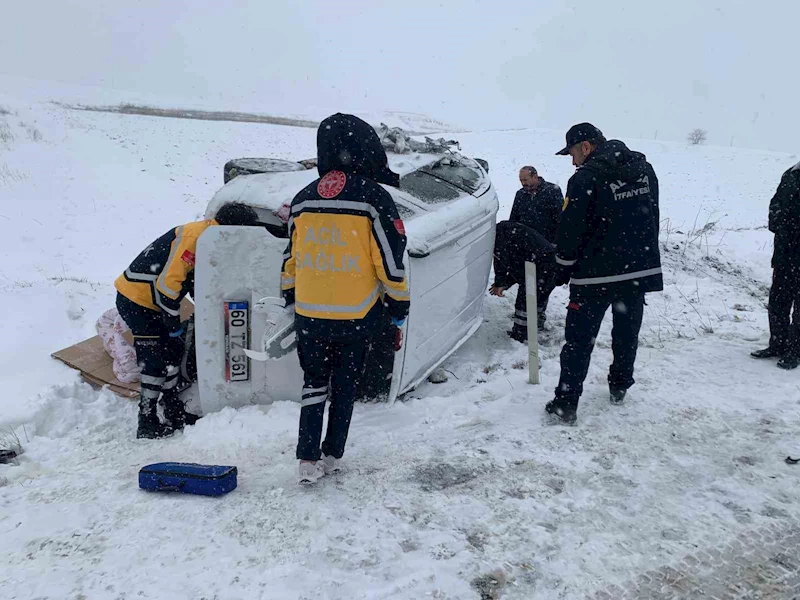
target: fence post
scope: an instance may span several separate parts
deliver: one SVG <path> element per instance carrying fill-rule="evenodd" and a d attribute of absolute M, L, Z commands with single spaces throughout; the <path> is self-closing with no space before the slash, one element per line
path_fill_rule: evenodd
<path fill-rule="evenodd" d="M 538 329 L 537 294 L 537 286 L 536 267 L 535 263 L 526 261 L 525 266 L 526 300 L 528 344 L 529 384 L 539 384 Z"/>

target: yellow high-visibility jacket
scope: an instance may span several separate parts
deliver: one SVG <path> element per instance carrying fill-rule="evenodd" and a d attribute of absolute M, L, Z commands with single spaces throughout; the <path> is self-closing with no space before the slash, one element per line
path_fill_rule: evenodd
<path fill-rule="evenodd" d="M 181 302 L 187 293 L 193 293 L 196 248 L 198 239 L 207 228 L 218 224 L 214 219 L 185 224 L 172 229 L 157 239 L 138 255 L 125 272 L 116 279 L 115 286 L 119 293 L 138 305 L 156 311 L 165 313 L 165 320 L 179 321 Z"/>
<path fill-rule="evenodd" d="M 296 314 L 310 318 L 336 320 L 363 319 L 381 299 L 392 315 L 400 319 L 408 314 L 410 296 L 403 259 L 406 243 L 404 226 L 391 195 L 375 182 L 362 176 L 334 170 L 303 189 L 292 201 L 289 225 L 290 240 L 284 256 L 281 280 L 282 291 L 288 302 L 294 301 Z"/>

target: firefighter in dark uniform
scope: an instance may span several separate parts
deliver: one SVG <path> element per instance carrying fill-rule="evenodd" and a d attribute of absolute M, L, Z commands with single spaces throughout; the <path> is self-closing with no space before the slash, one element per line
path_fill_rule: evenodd
<path fill-rule="evenodd" d="M 770 291 L 768 309 L 770 332 L 770 340 L 767 348 L 753 352 L 752 356 L 756 358 L 779 358 L 777 365 L 781 368 L 791 370 L 800 366 L 800 162 L 784 172 L 776 192 L 770 203 L 768 225 L 769 231 L 774 232 L 774 248 L 772 261 L 773 273 L 773 281 Z"/>
<path fill-rule="evenodd" d="M 519 177 L 522 187 L 516 194 L 509 220 L 497 223 L 494 253 L 494 265 L 495 279 L 489 291 L 492 295 L 503 296 L 506 289 L 518 283 L 512 329 L 508 333 L 510 337 L 523 343 L 527 341 L 527 320 L 525 262 L 530 261 L 536 263 L 537 283 L 537 327 L 542 331 L 546 318 L 545 313 L 552 287 L 551 283 L 554 265 L 554 246 L 564 197 L 559 186 L 544 180 L 531 165 L 520 169 Z"/>
<path fill-rule="evenodd" d="M 659 225 L 659 192 L 656 174 L 644 155 L 630 150 L 619 140 L 607 141 L 596 127 L 587 122 L 571 127 L 566 136 L 566 147 L 556 154 L 572 156 L 576 171 L 569 181 L 556 243 L 556 284 L 571 283 L 565 335 L 566 341 L 561 354 L 561 375 L 554 399 L 545 407 L 548 413 L 569 424 L 575 424 L 578 403 L 589 366 L 595 339 L 606 311 L 611 305 L 613 318 L 612 343 L 613 359 L 608 378 L 611 403 L 622 404 L 628 388 L 634 384 L 633 373 L 646 293 L 663 290 L 663 282 L 658 241 Z"/>
<path fill-rule="evenodd" d="M 374 129 L 353 115 L 337 114 L 324 120 L 319 127 L 317 141 L 319 178 L 298 193 L 292 201 L 289 224 L 290 241 L 284 256 L 282 275 L 282 291 L 288 305 L 294 303 L 299 358 L 304 375 L 297 451 L 300 483 L 312 483 L 324 474 L 337 471 L 345 449 L 359 376 L 363 368 L 368 340 L 379 328 L 383 312 L 387 310 L 395 327 L 402 327 L 409 310 L 410 298 L 403 259 L 406 243 L 404 226 L 391 195 L 378 183 L 399 186 L 399 177 L 388 168 L 386 154 Z M 326 400 L 330 402 L 325 440 L 320 444 Z"/>
<path fill-rule="evenodd" d="M 193 294 L 196 246 L 199 237 L 207 228 L 217 225 L 256 225 L 257 215 L 251 208 L 241 204 L 227 204 L 220 208 L 214 219 L 193 222 L 171 229 L 148 246 L 114 282 L 118 292 L 116 303 L 120 315 L 132 331 L 137 360 L 142 368 L 137 438 L 156 438 L 169 435 L 197 418 L 185 411 L 183 403 L 175 392 L 184 345 L 180 311 L 181 300 L 188 294 Z M 160 421 L 157 412 L 159 397 L 163 405 L 166 423 Z"/>

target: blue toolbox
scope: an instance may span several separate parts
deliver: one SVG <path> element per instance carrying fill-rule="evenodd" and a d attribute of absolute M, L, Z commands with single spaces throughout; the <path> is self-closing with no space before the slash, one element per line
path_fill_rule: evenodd
<path fill-rule="evenodd" d="M 231 491 L 237 487 L 237 466 L 227 466 L 205 465 L 190 463 L 165 462 L 147 465 L 139 470 L 139 488 L 148 491 L 171 491 L 192 494 L 211 496 L 221 496 Z"/>

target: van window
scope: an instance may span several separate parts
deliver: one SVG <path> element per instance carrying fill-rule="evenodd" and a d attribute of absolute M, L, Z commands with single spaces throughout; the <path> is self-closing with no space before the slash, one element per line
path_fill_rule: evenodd
<path fill-rule="evenodd" d="M 446 157 L 432 165 L 422 167 L 420 171 L 441 179 L 470 194 L 474 194 L 480 188 L 483 177 L 481 173 L 476 169 L 470 167 L 455 158 Z"/>
<path fill-rule="evenodd" d="M 435 204 L 446 203 L 457 199 L 463 194 L 460 190 L 442 179 L 421 170 L 417 170 L 405 175 L 400 179 L 400 189 L 406 192 L 428 204 Z"/>

